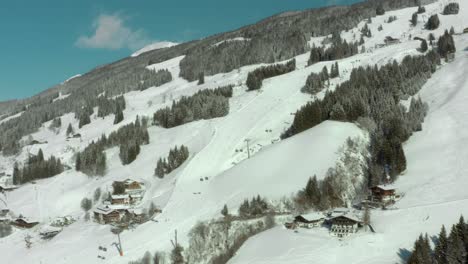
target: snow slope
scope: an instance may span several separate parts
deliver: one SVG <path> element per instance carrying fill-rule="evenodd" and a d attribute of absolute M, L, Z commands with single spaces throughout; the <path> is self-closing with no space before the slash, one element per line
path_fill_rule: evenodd
<path fill-rule="evenodd" d="M 302 263 L 311 262 L 319 263 L 398 263 L 403 261 L 400 255 L 405 256 L 419 234 L 427 232 L 431 236 L 437 235 L 443 224 L 449 227 L 456 222 L 461 214 L 468 215 L 468 195 L 465 190 L 468 185 L 468 169 L 465 162 L 468 158 L 468 152 L 465 147 L 468 143 L 468 126 L 466 102 L 468 98 L 468 79 L 467 75 L 468 63 L 468 35 L 454 36 L 458 50 L 455 61 L 442 67 L 428 82 L 418 95 L 429 104 L 429 112 L 421 131 L 412 136 L 404 146 L 408 164 L 407 172 L 400 177 L 394 186 L 405 196 L 395 206 L 399 209 L 386 211 L 374 210 L 372 214 L 373 225 L 376 230 L 375 234 L 361 232 L 354 236 L 341 240 L 330 237 L 325 229 L 302 231 L 297 234 L 279 227 L 259 235 L 247 242 L 229 263 Z M 462 18 L 460 16 L 442 17 L 441 21 L 462 21 L 467 25 L 466 16 Z M 468 4 L 463 2 L 460 7 L 467 13 Z"/>

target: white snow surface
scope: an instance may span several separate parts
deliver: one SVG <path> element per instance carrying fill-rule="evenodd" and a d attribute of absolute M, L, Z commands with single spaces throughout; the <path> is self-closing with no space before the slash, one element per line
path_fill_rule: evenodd
<path fill-rule="evenodd" d="M 49 129 L 50 122 L 45 123 L 32 137 L 43 144 L 24 147 L 21 153 L 14 157 L 0 157 L 0 167 L 10 174 L 14 162 L 24 162 L 30 153 L 37 153 L 40 147 L 46 156 L 54 155 L 61 158 L 64 163 L 73 167 L 75 152 L 81 150 L 103 133 L 108 134 L 140 116 L 151 116 L 156 110 L 170 105 L 182 96 L 189 96 L 203 89 L 210 89 L 234 83 L 234 94 L 230 101 L 230 112 L 226 117 L 198 121 L 168 129 L 153 126 L 149 128 L 150 144 L 142 147 L 138 159 L 126 166 L 121 165 L 117 148 L 107 150 L 107 173 L 104 177 L 90 178 L 72 169 L 54 177 L 27 184 L 12 192 L 6 194 L 5 199 L 14 214 L 37 219 L 42 223 L 31 230 L 15 229 L 13 234 L 0 240 L 0 252 L 5 263 L 127 263 L 142 257 L 145 252 L 169 250 L 174 230 L 178 230 L 180 243 L 187 247 L 187 232 L 198 221 L 217 218 L 223 205 L 227 204 L 231 212 L 235 212 L 242 200 L 259 194 L 274 201 L 304 188 L 307 178 L 315 174 L 320 178 L 339 158 L 339 152 L 348 137 L 367 137 L 355 124 L 328 121 L 284 141 L 279 140 L 280 134 L 289 127 L 294 117 L 293 113 L 312 97 L 299 92 L 310 72 L 320 72 L 324 65 L 329 67 L 334 61 L 320 63 L 307 67 L 308 53 L 296 57 L 297 71 L 265 80 L 259 92 L 246 92 L 245 82 L 248 72 L 265 64 L 246 66 L 234 71 L 205 77 L 205 84 L 201 85 L 179 78 L 179 63 L 183 56 L 147 67 L 151 69 L 169 69 L 175 80 L 161 86 L 124 94 L 127 106 L 124 112 L 125 119 L 121 124 L 113 125 L 113 115 L 101 119 L 96 116 L 97 108 L 90 124 L 78 130 L 78 122 L 71 113 L 62 116 L 62 129 L 55 131 Z M 409 168 L 394 185 L 405 196 L 396 204 L 397 210 L 372 211 L 372 220 L 376 233 L 361 232 L 343 240 L 331 237 L 326 229 L 314 229 L 297 233 L 278 227 L 255 236 L 247 241 L 230 263 L 397 263 L 401 261 L 398 255 L 399 249 L 411 249 L 413 242 L 422 231 L 435 236 L 442 224 L 451 225 L 462 214 L 468 215 L 468 196 L 464 188 L 468 185 L 468 170 L 464 164 L 468 157 L 468 149 L 460 147 L 468 144 L 468 125 L 466 101 L 468 97 L 467 61 L 468 34 L 455 36 L 458 49 L 455 62 L 443 65 L 434 75 L 417 96 L 429 103 L 430 109 L 422 131 L 414 134 L 404 146 Z M 146 189 L 142 209 L 153 202 L 164 210 L 155 219 L 121 234 L 124 256 L 120 256 L 112 245 L 117 239 L 108 226 L 84 221 L 80 203 L 82 198 L 91 197 L 95 189 L 109 190 L 113 181 L 129 178 L 144 182 Z M 422 22 L 415 28 L 409 26 L 409 19 L 416 8 L 407 8 L 375 18 L 370 26 L 374 37 L 365 40 L 368 52 L 339 61 L 341 76 L 331 81 L 330 90 L 349 77 L 352 68 L 362 65 L 382 65 L 393 60 L 400 60 L 407 55 L 416 55 L 420 42 L 403 38 L 400 44 L 376 49 L 375 45 L 382 42 L 385 36 L 401 37 L 402 34 L 427 37 L 428 31 L 422 30 Z M 190 149 L 190 159 L 162 180 L 153 176 L 157 158 L 167 156 L 170 149 L 183 143 Z M 39 239 L 39 230 L 57 217 L 71 215 L 78 220 L 48 242 Z M 453 16 L 440 16 L 441 27 L 433 32 L 437 36 L 452 25 L 458 33 L 464 27 L 468 27 L 468 3 L 460 1 L 461 14 Z M 66 139 L 65 130 L 70 122 L 82 139 Z M 426 6 L 427 14 L 441 12 L 445 0 Z M 32 249 L 25 249 L 24 237 L 29 234 L 33 237 Z M 383 23 L 391 15 L 397 15 L 398 20 L 390 24 Z M 246 139 L 249 139 L 251 158 L 247 160 Z M 344 38 L 353 39 L 351 31 L 341 33 Z M 108 247 L 107 252 L 98 251 L 99 246 Z M 382 23 L 384 31 L 378 33 L 377 26 Z M 105 255 L 106 261 L 98 260 L 97 255 Z M 324 96 L 324 91 L 314 97 L 319 100 Z M 311 43 L 318 45 L 319 41 L 312 39 Z"/>

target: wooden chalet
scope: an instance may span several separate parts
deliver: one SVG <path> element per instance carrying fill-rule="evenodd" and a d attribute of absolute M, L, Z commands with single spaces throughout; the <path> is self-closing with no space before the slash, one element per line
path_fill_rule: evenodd
<path fill-rule="evenodd" d="M 122 217 L 127 213 L 127 209 L 125 207 L 121 207 L 109 206 L 108 205 L 101 207 L 97 207 L 93 212 L 95 221 L 102 224 L 116 223 L 121 221 Z"/>
<path fill-rule="evenodd" d="M 394 203 L 396 198 L 396 189 L 388 185 L 387 186 L 383 185 L 379 185 L 371 188 L 371 200 L 374 201 L 383 203 L 384 205 Z"/>
<path fill-rule="evenodd" d="M 392 45 L 400 43 L 400 40 L 392 37 L 391 36 L 387 36 L 384 40 L 384 42 L 388 47 L 388 45 Z"/>
<path fill-rule="evenodd" d="M 11 223 L 11 224 L 20 228 L 31 228 L 35 226 L 40 223 L 37 221 L 36 221 L 22 217 L 23 218 L 18 218 L 12 222 Z"/>
<path fill-rule="evenodd" d="M 331 226 L 330 231 L 330 232 L 333 236 L 342 237 L 349 236 L 349 235 L 357 232 L 359 227 L 362 223 L 360 219 L 353 215 L 349 214 L 345 214 L 345 215 L 338 216 L 330 219 Z"/>
<path fill-rule="evenodd" d="M 312 213 L 308 214 L 295 216 L 294 222 L 298 227 L 307 228 L 319 227 L 320 226 L 324 223 L 325 219 L 325 218 L 322 214 L 316 213 Z"/>

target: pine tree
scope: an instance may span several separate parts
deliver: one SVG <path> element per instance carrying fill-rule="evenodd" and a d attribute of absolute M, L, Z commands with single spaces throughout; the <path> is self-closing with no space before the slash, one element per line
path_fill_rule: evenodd
<path fill-rule="evenodd" d="M 114 121 L 113 123 L 116 124 L 121 123 L 119 122 L 123 121 L 124 117 L 123 112 L 120 108 L 119 106 L 115 114 Z"/>
<path fill-rule="evenodd" d="M 439 234 L 438 241 L 438 242 L 435 247 L 434 252 L 434 259 L 437 264 L 446 264 L 448 263 L 447 254 L 448 240 L 446 232 L 445 226 L 442 226 L 442 228 Z"/>
<path fill-rule="evenodd" d="M 66 135 L 69 136 L 74 134 L 74 131 L 72 126 L 70 122 L 69 124 L 66 131 Z"/>
<path fill-rule="evenodd" d="M 385 11 L 382 5 L 383 4 L 379 4 L 376 10 L 376 14 L 379 15 L 384 15 L 385 13 Z"/>
<path fill-rule="evenodd" d="M 204 73 L 202 71 L 200 74 L 199 72 L 198 81 L 198 85 L 201 85 L 205 83 L 204 77 Z"/>
<path fill-rule="evenodd" d="M 422 40 L 421 42 L 420 51 L 424 53 L 428 50 L 427 40 L 426 42 L 426 40 Z"/>
<path fill-rule="evenodd" d="M 413 13 L 411 20 L 411 22 L 412 26 L 416 26 L 418 22 L 418 13 Z"/>
<path fill-rule="evenodd" d="M 447 249 L 448 264 L 449 263 L 463 263 L 464 258 L 466 253 L 464 244 L 460 234 L 459 233 L 456 225 L 452 226 L 451 232 L 448 238 Z"/>

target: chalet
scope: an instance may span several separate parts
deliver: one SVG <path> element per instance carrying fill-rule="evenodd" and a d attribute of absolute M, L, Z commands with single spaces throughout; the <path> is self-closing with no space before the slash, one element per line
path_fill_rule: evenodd
<path fill-rule="evenodd" d="M 119 222 L 122 218 L 127 212 L 127 211 L 126 207 L 109 206 L 107 205 L 105 206 L 97 207 L 94 211 L 94 218 L 96 222 L 103 224 L 115 223 Z"/>
<path fill-rule="evenodd" d="M 298 227 L 307 228 L 319 227 L 320 226 L 324 223 L 325 218 L 323 214 L 317 213 L 312 213 L 308 214 L 295 216 L 294 222 Z"/>
<path fill-rule="evenodd" d="M 468 33 L 468 28 L 465 28 L 463 31 L 464 34 Z"/>
<path fill-rule="evenodd" d="M 355 216 L 351 214 L 346 214 L 344 215 L 338 216 L 330 219 L 331 226 L 330 231 L 333 236 L 342 237 L 348 236 L 353 233 L 357 233 L 359 226 L 362 222 Z"/>
<path fill-rule="evenodd" d="M 20 217 L 13 221 L 12 224 L 18 227 L 23 228 L 31 228 L 35 226 L 40 223 L 37 221 L 36 221 L 22 217 Z"/>
<path fill-rule="evenodd" d="M 111 204 L 114 205 L 126 205 L 130 204 L 130 196 L 128 194 L 124 194 L 122 195 L 112 195 L 111 198 Z"/>
<path fill-rule="evenodd" d="M 380 202 L 384 205 L 390 204 L 395 202 L 396 197 L 396 193 L 395 188 L 393 188 L 389 185 L 379 185 L 371 188 L 372 195 L 371 196 L 371 200 L 373 201 Z"/>
<path fill-rule="evenodd" d="M 384 41 L 384 42 L 388 47 L 388 45 L 392 45 L 400 43 L 400 40 L 392 37 L 391 36 L 387 36 Z"/>

